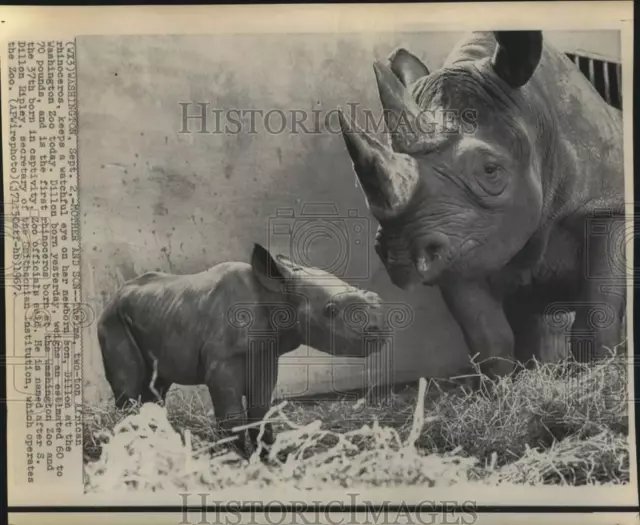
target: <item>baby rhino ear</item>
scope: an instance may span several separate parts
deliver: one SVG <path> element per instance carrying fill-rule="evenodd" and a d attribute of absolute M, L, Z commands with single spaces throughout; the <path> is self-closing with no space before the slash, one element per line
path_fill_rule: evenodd
<path fill-rule="evenodd" d="M 291 282 L 295 270 L 295 266 L 288 258 L 279 255 L 274 259 L 267 249 L 255 242 L 251 259 L 251 264 L 254 274 L 262 286 L 267 289 L 274 292 L 282 292 L 285 285 Z"/>

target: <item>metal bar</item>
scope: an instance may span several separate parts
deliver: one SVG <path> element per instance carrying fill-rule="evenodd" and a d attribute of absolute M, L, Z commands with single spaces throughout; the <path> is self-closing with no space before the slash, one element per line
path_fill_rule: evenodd
<path fill-rule="evenodd" d="M 586 51 L 579 48 L 574 49 L 566 52 L 571 54 L 581 56 L 587 58 L 609 62 L 614 63 L 620 63 L 620 59 L 613 56 L 603 54 L 590 51 Z"/>
<path fill-rule="evenodd" d="M 595 54 L 578 53 L 573 51 L 564 53 L 577 67 L 607 103 L 620 109 L 622 102 L 622 68 L 621 63 L 613 60 L 604 61 L 599 58 L 595 59 Z M 596 67 L 602 67 L 603 78 L 596 77 Z M 618 86 L 613 86 L 614 82 Z M 604 85 L 596 85 L 599 83 Z"/>
<path fill-rule="evenodd" d="M 604 86 L 604 98 L 607 103 L 611 104 L 611 91 L 609 75 L 609 64 L 605 62 L 603 64 Z"/>
<path fill-rule="evenodd" d="M 622 104 L 622 73 L 621 64 L 617 64 L 616 66 L 616 70 L 618 89 L 618 101 L 619 99 L 621 106 Z"/>
<path fill-rule="evenodd" d="M 588 77 L 593 87 L 594 87 L 597 91 L 598 87 L 596 84 L 595 72 L 594 67 L 594 60 L 589 58 L 588 59 Z"/>

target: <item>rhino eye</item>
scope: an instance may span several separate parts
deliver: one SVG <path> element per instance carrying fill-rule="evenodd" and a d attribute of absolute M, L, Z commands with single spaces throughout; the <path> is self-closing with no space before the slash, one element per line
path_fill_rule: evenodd
<path fill-rule="evenodd" d="M 496 173 L 498 169 L 498 166 L 494 164 L 489 163 L 484 166 L 484 171 L 486 175 L 492 175 Z"/>
<path fill-rule="evenodd" d="M 478 181 L 483 190 L 491 196 L 496 196 L 501 194 L 505 189 L 507 182 L 506 174 L 502 168 L 502 167 L 494 163 L 486 163 L 483 167 L 483 173 Z"/>
<path fill-rule="evenodd" d="M 332 318 L 337 316 L 339 312 L 338 307 L 333 303 L 329 303 L 325 305 L 324 310 L 324 314 L 326 317 L 330 317 Z"/>

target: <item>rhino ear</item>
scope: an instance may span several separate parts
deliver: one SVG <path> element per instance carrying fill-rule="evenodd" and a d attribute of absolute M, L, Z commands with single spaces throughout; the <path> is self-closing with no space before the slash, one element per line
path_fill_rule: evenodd
<path fill-rule="evenodd" d="M 282 292 L 285 285 L 289 283 L 294 273 L 297 269 L 295 264 L 286 257 L 279 255 L 274 259 L 266 248 L 255 242 L 251 259 L 251 264 L 254 274 L 262 286 L 273 292 Z"/>
<path fill-rule="evenodd" d="M 513 88 L 518 88 L 527 83 L 534 73 L 541 58 L 543 37 L 541 31 L 496 31 L 494 34 L 497 42 L 497 46 L 491 63 L 497 74 Z"/>
<path fill-rule="evenodd" d="M 425 76 L 429 75 L 429 71 L 426 65 L 417 57 L 403 48 L 399 48 L 392 53 L 389 57 L 390 68 L 401 81 L 406 86 Z"/>

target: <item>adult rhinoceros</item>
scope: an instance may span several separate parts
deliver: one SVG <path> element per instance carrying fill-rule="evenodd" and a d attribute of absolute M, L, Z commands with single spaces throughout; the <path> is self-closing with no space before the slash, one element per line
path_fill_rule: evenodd
<path fill-rule="evenodd" d="M 418 58 L 402 48 L 392 54 L 388 64 L 373 63 L 385 121 L 391 137 L 391 148 L 383 145 L 339 111 L 345 142 L 370 210 L 379 223 L 375 248 L 395 286 L 408 290 L 413 284 L 438 285 L 448 308 L 460 326 L 472 355 L 479 354 L 488 375 L 501 375 L 513 370 L 513 357 L 525 362 L 539 351 L 548 332 L 544 316 L 555 306 L 576 313 L 570 333 L 572 354 L 580 361 L 592 359 L 604 347 L 620 343 L 625 300 L 624 272 L 616 262 L 625 255 L 613 252 L 615 245 L 602 229 L 624 221 L 624 193 L 621 113 L 608 105 L 567 57 L 544 41 L 540 31 L 474 32 L 464 39 L 439 70 L 431 72 Z M 600 230 L 588 233 L 595 220 Z"/>

